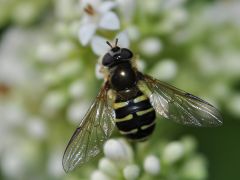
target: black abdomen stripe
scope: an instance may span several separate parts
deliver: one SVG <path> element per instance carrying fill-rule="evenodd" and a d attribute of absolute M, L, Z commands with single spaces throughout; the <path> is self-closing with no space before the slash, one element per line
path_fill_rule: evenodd
<path fill-rule="evenodd" d="M 152 111 L 151 112 L 141 116 L 138 116 L 134 114 L 132 118 L 130 120 L 122 121 L 116 121 L 116 124 L 119 129 L 119 130 L 127 132 L 140 127 L 143 126 L 148 125 L 154 122 L 155 117 L 155 113 L 156 112 Z"/>
<path fill-rule="evenodd" d="M 121 134 L 125 135 L 128 138 L 134 140 L 144 140 L 153 132 L 155 125 L 155 116 L 156 118 L 155 112 L 149 101 L 148 97 L 144 95 L 141 93 L 139 93 L 139 96 L 125 102 L 116 102 L 115 101 L 114 106 L 116 117 L 116 125 L 118 128 Z"/>
<path fill-rule="evenodd" d="M 116 117 L 117 118 L 122 118 L 130 114 L 132 114 L 136 112 L 148 109 L 152 107 L 151 104 L 150 104 L 148 99 L 137 103 L 134 103 L 133 100 L 128 101 L 127 106 L 117 109 L 115 109 Z"/>

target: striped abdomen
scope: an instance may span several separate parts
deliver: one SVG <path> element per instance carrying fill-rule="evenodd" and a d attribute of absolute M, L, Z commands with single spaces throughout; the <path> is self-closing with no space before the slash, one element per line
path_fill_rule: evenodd
<path fill-rule="evenodd" d="M 115 111 L 116 119 L 115 118 L 116 125 L 119 130 L 121 134 L 125 135 L 128 139 L 142 141 L 147 139 L 149 135 L 153 132 L 155 125 L 155 112 L 149 101 L 148 97 L 141 92 L 139 91 L 137 95 L 137 96 L 132 99 L 126 101 L 116 100 L 113 107 L 114 107 Z"/>

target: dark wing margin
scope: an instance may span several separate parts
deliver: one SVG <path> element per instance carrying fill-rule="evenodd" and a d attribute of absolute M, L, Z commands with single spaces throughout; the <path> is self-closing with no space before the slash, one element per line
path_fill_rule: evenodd
<path fill-rule="evenodd" d="M 106 82 L 99 93 L 95 100 L 82 120 L 79 126 L 75 131 L 72 136 L 67 146 L 63 156 L 62 162 L 65 172 L 72 171 L 76 167 L 88 161 L 92 158 L 99 154 L 102 148 L 103 144 L 110 136 L 115 126 L 114 121 L 115 115 L 113 110 L 110 105 L 108 97 L 108 93 L 109 87 L 108 82 Z"/>
<path fill-rule="evenodd" d="M 207 102 L 191 94 L 176 88 L 168 84 L 153 78 L 147 75 L 141 75 L 141 79 L 138 84 L 139 88 L 146 93 L 149 97 L 152 105 L 156 111 L 158 113 L 168 119 L 172 120 L 177 123 L 189 126 L 202 127 L 213 127 L 222 125 L 223 121 L 221 115 L 217 109 L 213 106 Z"/>

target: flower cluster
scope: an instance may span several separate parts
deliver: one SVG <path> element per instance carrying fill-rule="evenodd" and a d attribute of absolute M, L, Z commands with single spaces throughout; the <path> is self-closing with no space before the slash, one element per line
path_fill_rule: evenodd
<path fill-rule="evenodd" d="M 119 16 L 113 11 L 117 9 L 120 11 L 127 7 L 121 7 L 122 3 L 120 2 L 114 1 L 92 0 L 94 1 L 84 0 L 80 2 L 81 13 L 80 22 L 80 27 L 78 30 L 78 38 L 80 42 L 83 46 L 90 44 L 92 49 L 95 54 L 100 56 L 104 54 L 107 50 L 105 43 L 108 37 L 99 34 L 105 34 L 104 31 L 109 34 L 115 34 L 118 39 L 123 43 L 119 43 L 124 47 L 128 46 L 129 42 L 128 40 L 128 36 L 125 29 L 121 27 L 124 22 L 120 22 Z M 134 11 L 134 8 L 126 8 L 130 11 Z M 117 34 L 116 32 L 121 32 Z"/>
<path fill-rule="evenodd" d="M 152 149 L 146 153 L 146 149 L 149 145 L 148 143 L 137 145 L 135 152 L 127 141 L 123 139 L 111 139 L 106 142 L 104 146 L 104 157 L 99 161 L 98 165 L 98 169 L 94 171 L 91 175 L 91 180 L 104 180 L 121 179 L 123 178 L 127 180 L 142 179 L 170 179 L 174 177 L 177 177 L 181 179 L 206 179 L 207 175 L 207 170 L 205 158 L 201 155 L 195 152 L 197 147 L 196 140 L 190 136 L 186 136 L 181 139 L 182 140 L 165 143 L 162 146 L 152 147 Z"/>
<path fill-rule="evenodd" d="M 240 116 L 240 104 L 239 81 L 240 74 L 239 33 L 239 2 L 226 1 L 210 2 L 204 1 L 199 3 L 182 0 L 58 0 L 53 1 L 41 0 L 10 0 L 0 2 L 0 109 L 0 134 L 1 138 L 0 155 L 1 178 L 10 179 L 72 179 L 131 179 L 207 179 L 206 156 L 198 153 L 193 129 L 193 135 L 180 137 L 179 134 L 184 134 L 186 130 L 176 125 L 171 125 L 167 122 L 157 119 L 157 126 L 153 136 L 147 142 L 134 145 L 123 139 L 109 139 L 103 148 L 104 156 L 100 161 L 94 160 L 68 175 L 64 174 L 61 163 L 63 152 L 69 138 L 89 107 L 101 86 L 101 57 L 109 48 L 104 41 L 113 41 L 118 38 L 120 47 L 129 47 L 135 53 L 139 70 L 165 81 L 170 82 L 180 88 L 202 97 L 217 106 L 226 113 L 226 120 L 234 117 L 237 121 Z M 211 141 L 206 138 L 206 144 L 210 144 L 216 141 Z M 201 149 L 209 148 L 201 142 Z M 209 161 L 209 166 L 215 167 L 214 162 Z M 118 138 L 118 134 L 113 134 L 112 138 Z M 180 140 L 170 141 L 168 139 L 179 139 Z M 207 132 L 203 130 L 199 134 Z"/>

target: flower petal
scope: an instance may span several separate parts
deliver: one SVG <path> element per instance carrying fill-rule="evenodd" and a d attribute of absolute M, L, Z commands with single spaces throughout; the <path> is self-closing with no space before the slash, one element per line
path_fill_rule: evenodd
<path fill-rule="evenodd" d="M 118 17 L 115 13 L 111 12 L 108 12 L 104 14 L 101 19 L 99 23 L 99 27 L 103 28 L 104 29 L 112 30 L 116 30 L 120 28 L 120 22 Z"/>
<path fill-rule="evenodd" d="M 128 48 L 129 46 L 129 42 L 130 44 L 128 35 L 126 31 L 122 31 L 124 32 L 120 32 L 120 33 L 116 35 L 116 38 L 118 38 L 118 46 L 122 48 Z"/>
<path fill-rule="evenodd" d="M 104 38 L 99 36 L 94 36 L 91 42 L 91 46 L 93 51 L 96 55 L 102 56 L 103 55 L 109 50 L 109 45 L 108 47 L 106 43 L 107 39 Z"/>
<path fill-rule="evenodd" d="M 102 65 L 98 63 L 97 62 L 95 69 L 95 74 L 98 79 L 104 79 L 104 75 L 101 70 L 102 70 Z"/>
<path fill-rule="evenodd" d="M 109 11 L 115 7 L 116 7 L 117 3 L 112 1 L 105 1 L 100 5 L 102 6 L 98 7 L 98 11 L 102 13 Z"/>
<path fill-rule="evenodd" d="M 95 33 L 97 28 L 96 24 L 90 23 L 91 24 L 86 24 L 81 26 L 79 30 L 78 35 L 79 40 L 83 46 L 86 46 L 92 38 Z"/>

